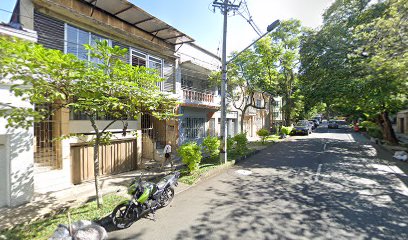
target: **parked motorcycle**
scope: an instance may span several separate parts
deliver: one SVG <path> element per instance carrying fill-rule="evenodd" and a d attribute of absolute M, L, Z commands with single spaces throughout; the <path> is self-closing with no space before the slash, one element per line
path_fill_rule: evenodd
<path fill-rule="evenodd" d="M 111 215 L 112 222 L 116 227 L 121 229 L 130 227 L 133 223 L 142 217 L 150 213 L 155 213 L 156 209 L 164 207 L 170 204 L 174 196 L 174 187 L 178 185 L 178 179 L 180 176 L 180 172 L 174 172 L 162 178 L 157 184 L 150 182 L 142 181 L 142 174 L 138 180 L 133 181 L 128 188 L 128 193 L 132 196 L 130 200 L 125 201 L 116 206 Z"/>

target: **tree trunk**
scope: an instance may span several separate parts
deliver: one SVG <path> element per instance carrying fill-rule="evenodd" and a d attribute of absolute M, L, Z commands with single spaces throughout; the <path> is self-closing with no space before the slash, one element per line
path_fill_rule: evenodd
<path fill-rule="evenodd" d="M 95 141 L 94 148 L 94 169 L 95 187 L 96 195 L 97 207 L 100 209 L 103 203 L 102 194 L 100 191 L 99 186 L 99 150 L 100 140 L 100 136 L 98 133 Z"/>
<path fill-rule="evenodd" d="M 240 127 L 241 129 L 241 133 L 244 133 L 244 125 L 245 113 L 248 107 L 249 106 L 245 106 L 242 111 L 241 114 L 241 123 Z"/>
<path fill-rule="evenodd" d="M 398 140 L 394 131 L 392 127 L 391 121 L 389 119 L 389 115 L 387 111 L 385 111 L 380 114 L 380 117 L 382 121 L 382 128 L 383 136 L 384 140 L 389 141 L 389 142 L 394 144 L 398 144 Z"/>
<path fill-rule="evenodd" d="M 291 105 L 289 98 L 286 102 L 286 103 L 283 109 L 284 109 L 284 114 L 285 126 L 289 126 L 290 125 L 290 121 L 291 115 L 290 117 Z"/>
<path fill-rule="evenodd" d="M 95 187 L 96 195 L 97 207 L 100 209 L 103 203 L 102 195 L 99 188 L 99 147 L 102 134 L 99 131 L 99 129 L 96 124 L 94 116 L 89 116 L 90 118 L 91 124 L 94 130 L 95 130 L 96 136 L 95 142 L 93 146 L 94 154 L 93 158 L 94 162 L 94 171 Z"/>

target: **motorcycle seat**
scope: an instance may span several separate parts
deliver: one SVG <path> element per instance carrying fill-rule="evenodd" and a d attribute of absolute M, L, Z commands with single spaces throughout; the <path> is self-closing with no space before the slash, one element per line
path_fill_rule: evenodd
<path fill-rule="evenodd" d="M 169 183 L 174 176 L 172 175 L 168 175 L 164 177 L 163 177 L 156 185 L 158 189 L 163 189 L 167 184 L 168 183 Z"/>

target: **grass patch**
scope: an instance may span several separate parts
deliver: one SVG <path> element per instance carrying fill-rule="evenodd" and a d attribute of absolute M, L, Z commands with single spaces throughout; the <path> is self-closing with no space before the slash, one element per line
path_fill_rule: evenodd
<path fill-rule="evenodd" d="M 112 195 L 107 195 L 103 197 L 104 204 L 102 208 L 98 209 L 96 205 L 96 201 L 93 201 L 76 208 L 72 208 L 68 210 L 63 213 L 57 214 L 51 217 L 38 220 L 26 225 L 18 225 L 11 229 L 7 230 L 2 230 L 0 233 L 0 239 L 48 239 L 53 233 L 59 224 L 68 224 L 67 212 L 70 212 L 72 222 L 80 220 L 88 220 L 95 221 L 100 219 L 106 216 L 111 213 L 114 208 L 117 204 L 126 198 L 122 196 Z"/>
<path fill-rule="evenodd" d="M 266 136 L 265 143 L 262 143 L 262 141 L 253 141 L 248 143 L 248 146 L 249 148 L 259 146 L 264 146 L 277 142 L 282 141 L 282 139 L 280 139 L 278 135 L 269 135 L 267 138 Z"/>
<path fill-rule="evenodd" d="M 200 178 L 205 173 L 222 166 L 219 161 L 219 157 L 215 157 L 217 158 L 203 158 L 200 164 L 199 169 L 191 173 L 189 173 L 188 169 L 184 168 L 180 170 L 181 177 L 179 178 L 179 182 L 186 183 L 184 184 L 192 185 L 196 183 Z M 235 151 L 232 151 L 228 153 L 228 161 L 236 160 L 237 159 L 243 156 L 248 155 L 255 151 L 252 149 L 248 149 L 245 153 L 241 155 Z"/>
<path fill-rule="evenodd" d="M 269 135 L 265 140 L 269 142 L 277 142 L 282 140 L 279 135 Z"/>

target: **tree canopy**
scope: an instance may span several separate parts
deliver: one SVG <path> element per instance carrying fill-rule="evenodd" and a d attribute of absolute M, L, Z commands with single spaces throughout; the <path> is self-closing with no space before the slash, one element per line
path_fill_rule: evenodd
<path fill-rule="evenodd" d="M 93 143 L 94 149 L 94 163 L 95 185 L 98 198 L 98 207 L 100 198 L 98 181 L 99 171 L 99 161 L 98 150 L 104 139 L 109 140 L 110 135 L 108 129 L 115 121 L 123 121 L 123 133 L 126 135 L 127 121 L 138 118 L 141 113 L 148 113 L 161 119 L 169 118 L 174 116 L 174 110 L 177 105 L 177 101 L 167 93 L 161 92 L 157 85 L 162 79 L 155 70 L 143 67 L 133 66 L 122 61 L 121 56 L 128 50 L 117 47 L 110 47 L 106 41 L 97 42 L 95 46 L 85 45 L 93 61 L 89 62 L 80 60 L 76 56 L 69 54 L 65 54 L 57 50 L 47 49 L 40 45 L 16 39 L 0 38 L 0 69 L 1 83 L 10 85 L 10 91 L 15 95 L 37 106 L 47 104 L 52 105 L 52 109 L 68 108 L 72 111 L 84 114 L 89 120 L 95 135 Z M 0 112 L 0 116 L 7 118 L 9 126 L 29 128 L 35 122 L 40 121 L 53 113 L 39 108 L 35 110 L 31 108 L 14 107 L 7 103 L 1 103 L 3 107 Z M 101 130 L 96 121 L 101 115 L 110 122 Z"/>
<path fill-rule="evenodd" d="M 321 29 L 314 31 L 309 31 L 306 37 L 302 39 L 300 55 L 302 64 L 300 68 L 301 84 L 306 99 L 311 105 L 325 103 L 329 114 L 368 116 L 376 120 L 383 131 L 384 138 L 392 142 L 397 142 L 388 117 L 390 113 L 394 113 L 407 103 L 407 61 L 408 57 L 407 50 L 408 37 L 407 24 L 408 5 L 406 1 L 400 0 L 373 1 L 367 0 L 336 0 L 324 15 L 324 23 Z"/>

